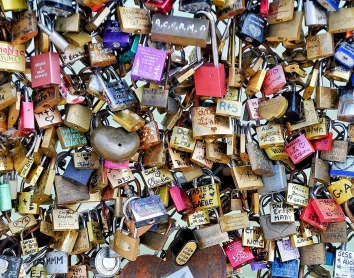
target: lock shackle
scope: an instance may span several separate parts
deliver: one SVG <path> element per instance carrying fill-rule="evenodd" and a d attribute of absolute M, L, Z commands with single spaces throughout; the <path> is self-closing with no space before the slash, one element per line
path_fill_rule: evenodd
<path fill-rule="evenodd" d="M 97 208 L 91 208 L 90 210 L 89 208 L 88 215 L 88 219 L 90 223 L 92 220 L 92 214 L 95 214 L 96 215 L 96 219 L 99 224 L 100 222 L 100 220 L 98 212 L 96 209 Z"/>
<path fill-rule="evenodd" d="M 215 67 L 219 66 L 219 59 L 217 42 L 216 33 L 215 21 L 212 15 L 208 12 L 203 11 L 199 11 L 195 14 L 198 15 L 205 15 L 210 22 L 210 29 L 212 45 L 212 49 L 213 63 Z"/>
<path fill-rule="evenodd" d="M 246 136 L 247 140 L 247 143 L 253 143 L 253 140 L 251 132 L 251 128 L 255 127 L 254 126 L 250 121 L 249 123 L 246 124 L 248 125 L 244 125 L 244 132 Z"/>
<path fill-rule="evenodd" d="M 301 11 L 299 12 L 303 11 L 303 3 L 304 5 L 303 0 L 297 0 L 297 6 L 296 11 Z"/>
<path fill-rule="evenodd" d="M 306 187 L 307 185 L 307 178 L 306 173 L 302 170 L 304 169 L 295 169 L 295 170 L 291 172 L 289 179 L 289 182 L 292 183 L 293 183 L 295 176 L 295 173 L 299 173 L 296 175 L 297 177 L 300 173 L 302 175 L 304 180 L 303 179 L 303 183 Z M 298 177 L 297 180 L 299 181 Z"/>
<path fill-rule="evenodd" d="M 123 207 L 123 214 L 124 216 L 127 220 L 130 219 L 127 212 L 127 208 L 129 203 L 130 202 L 137 199 L 141 199 L 140 198 L 136 196 L 131 196 L 133 197 L 130 197 L 124 202 Z"/>
<path fill-rule="evenodd" d="M 30 102 L 30 98 L 28 88 L 26 85 L 23 85 L 21 89 L 21 93 L 23 94 L 24 98 L 24 102 Z"/>
<path fill-rule="evenodd" d="M 81 219 L 81 222 L 83 226 L 84 229 L 88 228 L 87 227 L 87 223 L 83 214 L 82 213 L 78 213 L 79 217 L 79 223 Z"/>
<path fill-rule="evenodd" d="M 343 141 L 348 141 L 348 131 L 346 126 L 342 123 L 333 121 L 332 127 L 337 133 L 337 137 L 334 139 L 343 138 Z M 343 129 L 343 131 L 341 132 L 336 128 L 339 127 Z M 342 135 L 343 133 L 343 137 Z"/>
<path fill-rule="evenodd" d="M 310 187 L 310 191 L 309 193 L 311 198 L 314 199 L 318 199 L 318 194 L 319 196 L 320 192 L 321 194 L 324 187 L 324 185 L 319 183 L 315 183 L 315 184 L 311 189 Z"/>
<path fill-rule="evenodd" d="M 119 231 L 122 232 L 123 230 L 124 220 L 127 219 L 127 220 L 130 218 L 126 218 L 124 215 L 121 219 L 120 224 Z M 133 237 L 136 238 L 137 238 L 138 229 L 137 228 L 135 224 L 134 226 L 134 232 Z"/>
<path fill-rule="evenodd" d="M 215 184 L 215 179 L 214 174 L 211 170 L 206 168 L 202 168 L 202 170 L 204 174 L 205 175 L 210 176 L 211 180 L 211 184 Z"/>

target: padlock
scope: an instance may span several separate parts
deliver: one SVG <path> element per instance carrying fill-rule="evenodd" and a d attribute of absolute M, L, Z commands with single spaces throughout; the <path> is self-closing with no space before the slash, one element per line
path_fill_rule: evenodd
<path fill-rule="evenodd" d="M 130 198 L 133 196 L 130 192 L 126 190 L 130 187 L 125 186 L 124 188 L 126 192 L 128 197 L 127 204 L 123 206 L 123 212 L 126 217 L 128 217 L 126 210 L 128 206 L 128 202 L 129 202 L 131 214 L 132 219 L 135 221 L 135 226 L 138 228 L 152 224 L 166 222 L 168 218 L 168 215 L 159 195 L 153 195 L 143 198 L 137 198 L 139 197 Z M 154 214 L 149 213 L 153 209 Z"/>
<path fill-rule="evenodd" d="M 305 134 L 305 135 L 307 139 L 312 141 L 313 140 L 324 138 L 326 138 L 328 134 L 327 129 L 327 122 L 325 117 L 320 117 L 319 119 L 319 123 L 306 127 Z"/>
<path fill-rule="evenodd" d="M 335 60 L 333 59 L 331 59 L 328 64 L 325 71 L 324 76 L 328 78 L 329 79 L 343 82 L 347 83 L 350 79 L 351 73 L 351 69 L 348 68 L 342 65 Z"/>
<path fill-rule="evenodd" d="M 55 249 L 67 253 L 71 253 L 72 251 L 78 236 L 78 231 L 74 230 L 69 230 L 71 231 L 64 231 L 60 233 L 60 237 L 57 240 L 55 244 Z"/>
<path fill-rule="evenodd" d="M 96 248 L 92 254 L 90 258 L 90 261 L 89 266 L 92 272 L 97 275 L 101 275 L 104 277 L 113 277 L 119 272 L 121 263 L 121 258 L 110 258 L 109 255 L 109 247 L 100 247 L 100 245 L 97 245 Z M 117 244 L 123 244 L 122 248 L 123 248 L 124 251 L 127 246 L 129 248 L 124 240 Z M 108 264 L 104 262 L 108 262 L 106 261 L 111 262 Z"/>
<path fill-rule="evenodd" d="M 136 34 L 132 36 L 131 39 L 130 47 L 126 50 L 122 52 L 119 58 L 119 62 L 122 63 L 126 63 L 132 60 L 132 59 L 135 55 L 136 54 L 140 39 L 140 35 L 138 34 Z"/>
<path fill-rule="evenodd" d="M 287 190 L 288 185 L 286 177 L 285 166 L 279 162 L 277 160 L 273 166 L 274 176 L 269 177 L 265 176 L 262 176 L 263 187 L 259 188 L 258 191 L 259 194 L 264 195 L 275 193 L 282 192 Z"/>
<path fill-rule="evenodd" d="M 82 17 L 81 13 L 80 15 L 79 1 L 77 1 L 75 7 L 75 11 L 69 16 L 58 16 L 55 21 L 55 31 L 60 32 L 79 32 L 80 30 L 80 21 Z"/>
<path fill-rule="evenodd" d="M 321 25 L 319 26 L 324 26 L 328 24 L 328 18 L 326 9 L 325 9 L 315 1 L 311 0 L 305 2 L 305 25 L 308 26 L 316 26 Z"/>
<path fill-rule="evenodd" d="M 294 1 L 283 0 L 279 0 L 277 1 L 271 2 L 269 6 L 269 13 L 267 18 L 268 24 L 274 24 L 288 21 L 292 19 L 293 18 L 294 8 Z"/>
<path fill-rule="evenodd" d="M 170 144 L 170 147 L 185 152 L 191 153 L 194 149 L 196 144 L 196 140 L 194 139 L 192 133 L 193 135 L 192 130 L 184 127 L 175 126 L 173 129 L 169 144 Z"/>
<path fill-rule="evenodd" d="M 210 0 L 181 0 L 179 4 L 179 10 L 191 13 L 197 13 L 197 12 L 210 9 L 212 5 L 212 1 Z"/>
<path fill-rule="evenodd" d="M 251 44 L 258 46 L 264 42 L 266 25 L 267 23 L 266 19 L 261 16 L 253 11 L 252 3 L 248 1 L 246 9 L 242 14 L 238 23 L 237 36 L 244 41 Z"/>
<path fill-rule="evenodd" d="M 29 10 L 17 13 L 14 13 L 12 25 L 11 40 L 12 45 L 17 45 L 25 43 L 33 38 L 38 34 L 38 30 L 36 13 L 32 10 L 31 3 L 32 2 L 29 2 L 28 9 Z"/>
<path fill-rule="evenodd" d="M 47 271 L 45 265 L 44 259 L 40 259 L 40 260 L 35 261 L 33 265 L 30 270 L 30 277 L 46 278 L 47 276 Z M 38 265 L 42 264 L 42 266 L 38 266 Z"/>
<path fill-rule="evenodd" d="M 123 229 L 124 221 L 125 217 L 123 217 L 121 221 L 119 230 L 115 232 L 114 239 L 114 243 L 113 248 L 114 252 L 115 252 L 124 258 L 128 259 L 131 261 L 135 261 L 137 258 L 139 245 L 140 243 L 140 239 L 137 235 L 137 230 L 136 226 L 134 232 L 133 237 L 132 237 L 123 233 Z"/>
<path fill-rule="evenodd" d="M 88 268 L 86 264 L 85 266 L 84 256 L 79 256 L 77 257 L 81 257 L 79 264 L 73 265 L 72 266 L 71 259 L 71 254 L 68 259 L 69 268 L 68 269 L 68 273 L 66 274 L 66 278 L 68 278 L 74 276 L 78 274 L 83 278 L 87 278 L 89 277 Z"/>
<path fill-rule="evenodd" d="M 102 244 L 104 243 L 104 239 L 100 222 L 99 221 L 99 217 L 97 212 L 98 211 L 90 209 L 88 213 L 88 217 L 87 228 L 89 237 L 89 241 L 93 244 Z M 92 218 L 92 213 L 94 212 L 96 216 L 96 221 L 93 221 Z"/>
<path fill-rule="evenodd" d="M 159 251 L 162 250 L 165 244 L 172 229 L 172 221 L 170 217 L 168 220 L 168 225 L 166 229 L 163 234 L 162 234 L 158 232 L 148 231 L 141 235 L 140 240 L 141 244 L 142 244 L 149 248 L 153 250 Z"/>
<path fill-rule="evenodd" d="M 288 153 L 291 160 L 294 164 L 296 164 L 300 162 L 306 158 L 314 153 L 315 151 L 313 147 L 309 141 L 306 138 L 304 134 L 302 134 L 293 140 L 289 143 L 288 144 L 285 138 L 284 138 L 286 143 L 285 144 L 285 149 L 287 153 Z"/>
<path fill-rule="evenodd" d="M 336 139 L 332 141 L 331 151 L 321 151 L 321 159 L 329 161 L 338 162 L 345 162 L 347 157 L 348 149 L 348 143 L 347 139 L 348 135 L 347 133 L 347 129 L 344 125 L 344 124 L 339 123 L 335 123 L 336 124 L 333 124 L 334 129 L 337 125 L 338 126 L 342 128 L 344 133 L 343 136 L 343 140 L 340 140 Z"/>
<path fill-rule="evenodd" d="M 113 112 L 122 110 L 128 108 L 132 107 L 133 105 L 137 103 L 137 100 L 134 96 L 130 91 L 128 86 L 125 80 L 120 79 L 120 78 L 115 70 L 109 67 L 108 71 L 111 75 L 112 78 L 116 80 L 116 82 L 110 82 L 108 83 L 103 80 L 100 70 L 96 70 L 96 75 L 103 89 L 102 94 L 110 109 Z"/>
<path fill-rule="evenodd" d="M 319 199 L 315 198 L 317 199 L 313 199 L 312 205 L 315 211 L 321 222 L 340 222 L 344 221 L 346 216 L 344 214 L 341 207 L 332 199 Z M 331 195 L 327 192 L 330 197 Z"/>
<path fill-rule="evenodd" d="M 267 148 L 268 147 L 275 147 L 284 145 L 284 142 L 283 133 L 279 124 L 268 124 L 266 125 L 260 126 L 258 127 L 257 125 L 256 130 L 258 139 L 259 147 L 263 149 Z"/>
<path fill-rule="evenodd" d="M 256 73 L 256 74 L 251 77 L 247 85 L 246 91 L 245 91 L 247 95 L 254 95 L 261 91 L 263 83 L 265 79 L 267 73 L 266 68 L 267 70 L 268 63 L 267 59 L 264 59 L 262 66 Z"/>
<path fill-rule="evenodd" d="M 277 240 L 291 235 L 296 234 L 296 230 L 295 223 L 290 224 L 288 223 L 272 223 L 270 214 L 266 215 L 264 215 L 264 210 L 265 202 L 269 203 L 268 199 L 270 198 L 270 195 L 263 195 L 260 199 L 261 212 L 260 219 L 260 224 L 263 229 L 265 239 L 268 240 Z"/>
<path fill-rule="evenodd" d="M 309 189 L 307 186 L 307 179 L 306 174 L 302 171 L 298 171 L 296 170 L 291 172 L 290 179 L 288 186 L 286 197 L 286 202 L 289 204 L 297 206 L 304 207 L 308 206 L 309 200 Z M 297 172 L 303 176 L 303 185 L 293 183 L 295 177 L 295 173 L 297 173 Z"/>
<path fill-rule="evenodd" d="M 319 218 L 312 205 L 313 201 L 311 199 L 307 207 L 303 209 L 300 216 L 300 220 L 309 224 L 315 227 L 320 230 L 326 230 L 327 228 L 328 223 L 326 222 L 321 222 L 321 220 Z"/>
<path fill-rule="evenodd" d="M 213 174 L 210 170 L 206 169 L 202 169 L 205 174 L 209 175 L 211 180 L 209 185 L 199 186 L 198 188 L 198 182 L 195 178 L 193 181 L 193 185 L 194 187 L 191 192 L 191 198 L 194 209 L 197 211 L 214 208 L 216 208 L 220 206 L 220 197 L 219 186 L 215 181 Z"/>
<path fill-rule="evenodd" d="M 240 238 L 236 238 L 236 239 L 228 243 L 223 246 L 224 251 L 231 264 L 233 268 L 237 268 L 244 265 L 249 263 L 254 260 L 254 257 L 251 251 L 250 247 L 243 247 Z"/>
<path fill-rule="evenodd" d="M 346 122 L 350 122 L 353 118 L 352 114 L 352 106 L 350 102 L 352 97 L 351 95 L 353 91 L 351 87 L 345 86 L 347 87 L 345 87 L 340 86 L 338 90 L 339 92 L 339 101 L 337 115 L 338 120 Z"/>
<path fill-rule="evenodd" d="M 338 9 L 340 0 L 339 2 L 338 0 L 332 1 L 328 1 L 324 0 L 323 2 L 329 2 L 333 5 L 329 5 L 325 7 L 329 10 L 329 7 L 332 7 L 331 12 L 328 13 L 328 32 L 332 33 L 333 34 L 338 33 L 342 33 L 354 30 L 354 27 L 351 21 L 352 20 L 345 20 L 352 17 L 354 12 L 354 8 L 351 6 L 349 7 Z"/>
<path fill-rule="evenodd" d="M 106 67 L 111 65 L 116 64 L 117 60 L 112 50 L 104 47 L 102 42 L 97 42 L 99 43 L 89 43 L 88 46 L 90 62 L 91 67 L 97 68 L 98 67 Z"/>
<path fill-rule="evenodd" d="M 115 2 L 111 2 L 98 12 L 96 14 L 93 18 L 91 18 L 87 25 L 85 27 L 86 30 L 90 32 L 94 32 L 103 22 L 108 15 L 117 7 L 117 4 Z"/>
<path fill-rule="evenodd" d="M 46 265 L 47 273 L 48 275 L 57 274 L 64 274 L 68 273 L 69 269 L 68 264 L 68 254 L 64 252 L 58 251 L 51 251 L 46 254 Z"/>
<path fill-rule="evenodd" d="M 242 245 L 245 246 L 260 248 L 264 248 L 265 246 L 265 242 L 263 232 L 261 228 L 259 227 L 254 226 L 254 227 L 244 229 L 242 235 Z"/>
<path fill-rule="evenodd" d="M 39 205 L 33 202 L 32 198 L 34 193 L 33 191 L 28 191 L 33 189 L 31 188 L 33 187 L 28 187 L 27 189 L 23 188 L 25 187 L 25 180 L 23 179 L 21 183 L 21 186 L 20 191 L 17 196 L 16 202 L 16 206 L 15 210 L 20 214 L 39 214 Z"/>
<path fill-rule="evenodd" d="M 11 210 L 12 208 L 11 199 L 11 190 L 10 185 L 7 181 L 6 178 L 0 185 L 0 200 L 1 198 L 0 207 L 0 211 L 4 211 Z"/>
<path fill-rule="evenodd" d="M 263 84 L 262 85 L 262 92 L 266 95 L 268 96 L 273 94 L 277 92 L 281 89 L 286 85 L 286 82 L 284 70 L 282 64 L 278 64 L 268 70 L 265 75 Z"/>
<path fill-rule="evenodd" d="M 19 11 L 28 9 L 27 2 L 26 0 L 21 0 L 15 3 L 11 1 L 8 1 L 4 0 L 6 1 L 1 1 L 1 10 L 5 12 L 6 11 Z"/>
<path fill-rule="evenodd" d="M 34 90 L 32 93 L 32 97 L 34 109 L 35 114 L 36 113 L 40 113 L 52 107 L 59 105 L 61 98 L 59 91 L 59 88 L 56 86 L 52 86 L 54 87 L 50 87 L 43 90 Z"/>
<path fill-rule="evenodd" d="M 323 243 L 318 243 L 312 245 L 304 246 L 299 248 L 300 254 L 300 265 L 312 265 L 325 264 L 326 260 L 325 255 L 325 247 Z"/>
<path fill-rule="evenodd" d="M 333 55 L 334 53 L 334 46 L 333 35 L 330 33 L 325 33 L 313 35 L 312 34 L 311 29 L 313 28 L 309 27 L 309 35 L 306 41 L 307 57 L 308 59 L 312 60 L 316 59 L 329 57 Z"/>
<path fill-rule="evenodd" d="M 281 259 L 279 258 L 275 258 L 273 263 L 272 264 L 272 269 L 271 267 L 272 275 L 275 277 L 298 277 L 298 271 L 299 273 L 298 264 L 298 260 L 295 259 L 287 261 L 281 261 Z"/>
<path fill-rule="evenodd" d="M 83 215 L 81 214 L 79 214 L 79 220 L 81 220 L 82 226 L 78 231 L 78 235 L 77 236 L 76 241 L 71 252 L 71 254 L 79 254 L 85 252 L 86 252 L 92 249 L 92 245 L 89 239 L 89 236 L 87 227 L 87 223 L 85 220 Z"/>
<path fill-rule="evenodd" d="M 38 9 L 47 13 L 62 16 L 68 16 L 74 13 L 74 8 L 69 0 L 59 1 L 58 1 L 39 0 L 38 3 Z"/>
<path fill-rule="evenodd" d="M 221 97 L 226 94 L 225 69 L 223 64 L 219 64 L 218 54 L 217 50 L 216 33 L 213 19 L 210 14 L 203 11 L 197 13 L 204 15 L 209 19 L 210 23 L 210 29 L 212 41 L 213 63 L 206 62 L 200 67 L 196 70 L 194 76 L 196 92 L 196 95 L 201 96 L 208 96 Z"/>
<path fill-rule="evenodd" d="M 246 128 L 247 139 L 246 148 L 250 158 L 251 167 L 253 172 L 258 175 L 269 176 L 273 176 L 274 174 L 271 163 L 268 159 L 263 151 L 259 147 L 256 143 L 254 143 L 252 139 L 251 132 L 252 125 L 249 123 Z"/>
<path fill-rule="evenodd" d="M 166 51 L 140 45 L 139 45 L 136 52 L 131 72 L 131 78 L 134 80 L 144 80 L 150 82 L 157 83 L 155 84 L 160 84 L 167 54 Z M 146 61 L 151 61 L 152 58 L 155 63 L 148 62 Z"/>
<path fill-rule="evenodd" d="M 316 107 L 319 109 L 336 109 L 338 106 L 338 95 L 337 90 L 334 86 L 334 82 L 330 82 L 331 86 L 329 87 L 324 87 L 323 84 L 323 73 L 324 69 L 322 60 L 320 63 L 319 70 L 318 86 L 316 88 Z"/>
<path fill-rule="evenodd" d="M 329 167 L 330 167 L 328 162 L 323 160 L 319 158 L 319 151 L 316 150 L 315 157 L 312 158 L 311 169 L 311 173 L 312 179 L 316 182 L 317 182 L 328 185 L 330 182 Z"/>
<path fill-rule="evenodd" d="M 244 77 L 243 75 L 241 66 L 242 62 L 242 42 L 239 38 L 238 64 L 237 62 L 237 69 L 235 64 L 236 48 L 236 41 L 235 37 L 236 31 L 236 22 L 234 19 L 232 22 L 232 27 L 230 35 L 231 35 L 230 41 L 231 45 L 231 52 L 229 53 L 231 56 L 231 65 L 229 68 L 229 72 L 228 83 L 229 87 L 241 88 L 243 85 L 244 81 Z"/>
<path fill-rule="evenodd" d="M 0 259 L 2 263 L 1 266 L 1 272 L 2 276 L 7 277 L 19 277 L 20 271 L 21 273 L 21 268 L 23 260 L 20 256 L 17 256 L 16 252 L 12 249 L 8 248 L 4 248 L 0 256 Z"/>
<path fill-rule="evenodd" d="M 74 161 L 73 157 L 72 159 L 71 157 L 62 176 L 63 178 L 64 179 L 76 185 L 85 186 L 87 186 L 92 175 L 93 171 L 93 169 L 79 169 L 75 168 Z M 64 157 L 60 158 L 63 160 L 59 161 L 57 162 L 59 163 L 65 163 Z"/>
<path fill-rule="evenodd" d="M 354 67 L 354 49 L 352 45 L 345 41 L 346 42 L 341 43 L 337 48 L 334 57 L 336 60 L 337 61 L 348 68 L 353 69 Z"/>
<path fill-rule="evenodd" d="M 149 148 L 155 146 L 161 142 L 161 140 L 159 132 L 157 123 L 154 119 L 152 112 L 149 110 L 147 110 L 150 121 L 145 124 L 139 131 L 140 141 L 140 149 L 144 149 Z"/>
<path fill-rule="evenodd" d="M 325 151 L 330 151 L 332 147 L 333 134 L 332 129 L 333 121 L 330 119 L 326 117 L 328 124 L 328 129 L 327 127 L 328 133 L 327 131 L 327 136 L 321 139 L 313 140 L 311 142 L 316 151 L 318 150 Z"/>
<path fill-rule="evenodd" d="M 271 42 L 274 41 L 299 41 L 300 39 L 302 26 L 303 14 L 302 9 L 303 11 L 303 0 L 298 0 L 297 3 L 296 11 L 293 12 L 293 16 L 291 20 L 288 21 L 270 25 L 266 36 L 266 39 Z"/>
<path fill-rule="evenodd" d="M 187 228 L 186 228 L 179 230 L 175 237 L 174 241 L 171 244 L 171 250 L 174 257 L 174 261 L 178 266 L 182 266 L 186 264 L 188 262 L 195 252 L 198 246 L 193 231 Z"/>
<path fill-rule="evenodd" d="M 119 27 L 119 23 L 117 21 L 113 20 L 106 20 L 105 22 L 103 38 L 103 44 L 105 48 L 114 49 L 123 49 L 129 46 L 130 42 L 130 35 L 127 33 L 122 32 Z"/>
<path fill-rule="evenodd" d="M 169 188 L 169 193 L 174 204 L 177 212 L 181 213 L 183 215 L 189 215 L 193 213 L 194 213 L 194 208 L 192 203 L 188 196 L 186 191 L 180 185 L 178 180 L 174 174 L 174 179 L 173 186 Z"/>

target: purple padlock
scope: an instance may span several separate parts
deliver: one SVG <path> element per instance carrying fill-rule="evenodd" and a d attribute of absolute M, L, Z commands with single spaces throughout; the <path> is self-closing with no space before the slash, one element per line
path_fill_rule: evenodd
<path fill-rule="evenodd" d="M 266 262 L 254 261 L 250 263 L 250 264 L 252 271 L 256 271 L 261 270 L 267 268 L 267 264 Z"/>
<path fill-rule="evenodd" d="M 129 33 L 125 33 L 120 30 L 118 21 L 112 20 L 106 20 L 104 28 L 103 39 L 103 44 L 105 48 L 117 50 L 119 49 L 123 49 L 129 46 L 130 44 L 130 35 Z"/>
<path fill-rule="evenodd" d="M 167 54 L 166 51 L 161 50 L 143 46 L 139 45 L 135 56 L 133 66 L 131 72 L 131 78 L 134 80 L 144 80 L 148 82 L 156 83 L 157 84 L 161 84 L 162 75 Z"/>

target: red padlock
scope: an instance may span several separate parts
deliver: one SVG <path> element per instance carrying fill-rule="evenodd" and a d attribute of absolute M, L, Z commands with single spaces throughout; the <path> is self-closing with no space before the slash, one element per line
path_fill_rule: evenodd
<path fill-rule="evenodd" d="M 269 10 L 269 5 L 268 0 L 260 0 L 260 16 L 262 16 L 262 17 L 267 19 L 268 18 Z"/>
<path fill-rule="evenodd" d="M 33 132 L 35 128 L 34 113 L 34 111 L 33 102 L 30 101 L 29 94 L 28 90 L 26 86 L 22 86 L 21 90 L 24 96 L 24 101 L 21 101 L 20 112 L 20 114 L 18 128 L 22 136 L 27 135 Z"/>
<path fill-rule="evenodd" d="M 309 224 L 320 230 L 325 231 L 327 228 L 328 223 L 326 222 L 321 222 L 319 218 L 312 205 L 314 200 L 312 199 L 310 199 L 310 201 L 307 207 L 303 208 L 303 209 L 300 216 L 300 220 Z"/>
<path fill-rule="evenodd" d="M 238 268 L 251 262 L 255 259 L 250 247 L 243 247 L 240 238 L 237 238 L 231 242 L 227 243 L 223 248 L 230 263 L 233 268 Z"/>
<path fill-rule="evenodd" d="M 50 87 L 61 84 L 59 53 L 49 52 L 47 53 L 40 54 L 31 57 L 31 73 L 32 87 L 33 89 L 38 88 Z"/>
<path fill-rule="evenodd" d="M 345 215 L 341 207 L 332 199 L 314 199 L 312 205 L 319 218 L 321 222 L 340 222 L 345 221 L 346 216 Z"/>
<path fill-rule="evenodd" d="M 189 197 L 184 189 L 180 187 L 175 185 L 169 189 L 169 192 L 174 204 L 177 211 L 178 212 L 183 214 L 184 215 L 188 215 L 194 213 L 195 209 L 194 211 L 193 205 Z"/>
<path fill-rule="evenodd" d="M 170 12 L 176 0 L 161 0 L 163 1 L 157 0 L 145 0 L 144 3 L 144 4 L 147 9 L 157 13 L 166 14 Z"/>
<path fill-rule="evenodd" d="M 196 93 L 197 96 L 223 97 L 226 93 L 225 69 L 223 64 L 219 64 L 215 26 L 215 22 L 211 14 L 204 11 L 200 11 L 196 14 L 202 14 L 206 16 L 210 21 L 212 43 L 213 63 L 207 62 L 205 63 L 195 71 L 194 78 Z"/>
<path fill-rule="evenodd" d="M 287 82 L 286 81 L 284 70 L 282 65 L 280 64 L 279 64 L 274 67 L 268 70 L 266 74 L 263 82 L 261 91 L 266 95 L 268 96 L 273 94 L 277 92 L 285 86 Z"/>

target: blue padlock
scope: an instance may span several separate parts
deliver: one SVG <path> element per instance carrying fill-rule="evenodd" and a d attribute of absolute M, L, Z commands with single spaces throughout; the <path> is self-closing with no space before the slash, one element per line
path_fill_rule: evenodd
<path fill-rule="evenodd" d="M 330 252 L 326 252 L 326 263 L 324 264 L 331 266 L 333 266 L 334 260 L 334 254 Z"/>
<path fill-rule="evenodd" d="M 339 8 L 340 0 L 317 0 L 317 1 L 320 5 L 326 9 L 331 12 L 337 11 Z"/>
<path fill-rule="evenodd" d="M 104 28 L 103 39 L 103 44 L 105 48 L 117 50 L 119 49 L 123 49 L 129 46 L 130 44 L 130 35 L 129 33 L 125 33 L 120 30 L 118 21 L 112 20 L 106 20 Z"/>
<path fill-rule="evenodd" d="M 334 57 L 336 61 L 349 68 L 352 69 L 354 68 L 354 45 L 347 42 L 342 42 L 344 43 L 340 44 L 336 50 Z"/>
<path fill-rule="evenodd" d="M 70 160 L 62 176 L 63 178 L 64 179 L 69 181 L 77 185 L 83 186 L 87 186 L 93 173 L 94 169 L 76 169 L 74 166 L 73 158 L 70 158 Z"/>
<path fill-rule="evenodd" d="M 294 259 L 295 260 L 290 260 L 285 262 L 281 262 L 280 260 L 281 259 L 277 257 L 274 260 L 273 264 L 272 262 L 272 272 L 271 272 L 273 277 L 291 278 L 298 277 L 298 260 Z"/>

